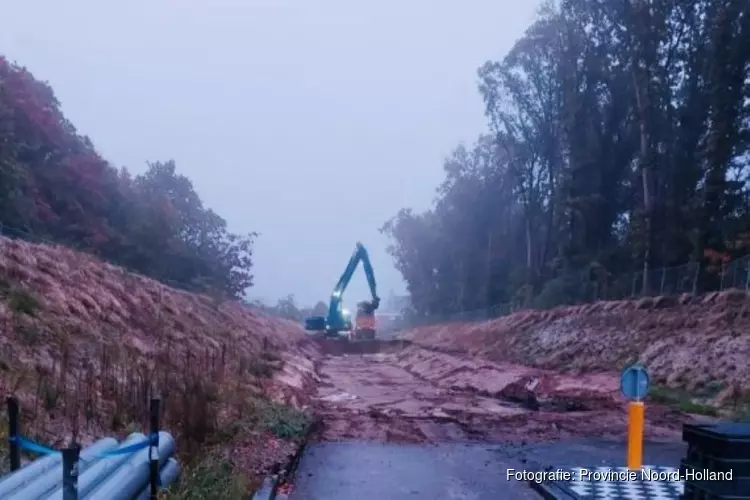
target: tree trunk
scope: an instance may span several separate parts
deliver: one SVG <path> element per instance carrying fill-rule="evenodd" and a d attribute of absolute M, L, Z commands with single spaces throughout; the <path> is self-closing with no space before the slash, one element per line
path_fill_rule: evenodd
<path fill-rule="evenodd" d="M 488 239 L 486 257 L 486 270 L 485 297 L 484 301 L 485 307 L 489 307 L 493 304 L 490 303 L 490 297 L 492 282 L 492 245 L 493 241 L 492 232 L 492 228 L 488 232 Z"/>
<path fill-rule="evenodd" d="M 532 233 L 531 222 L 530 217 L 527 216 L 526 221 L 526 228 L 525 232 L 527 253 L 526 251 L 527 282 L 528 285 L 533 285 L 534 267 L 532 239 Z"/>
<path fill-rule="evenodd" d="M 635 86 L 636 100 L 638 109 L 640 137 L 639 166 L 641 173 L 643 201 L 644 232 L 643 237 L 643 259 L 642 294 L 646 295 L 648 291 L 649 276 L 653 236 L 652 232 L 653 200 L 650 188 L 652 180 L 652 163 L 649 115 L 649 89 L 650 81 L 648 69 L 644 69 L 642 73 L 637 70 L 640 62 L 636 61 L 633 75 Z"/>

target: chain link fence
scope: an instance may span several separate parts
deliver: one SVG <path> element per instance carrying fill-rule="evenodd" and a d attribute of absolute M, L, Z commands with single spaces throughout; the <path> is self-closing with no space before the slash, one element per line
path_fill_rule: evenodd
<path fill-rule="evenodd" d="M 515 311 L 526 309 L 543 309 L 558 306 L 583 304 L 606 300 L 610 301 L 651 297 L 704 293 L 732 289 L 750 291 L 750 255 L 735 260 L 717 265 L 705 271 L 709 278 L 703 286 L 699 287 L 700 263 L 690 263 L 678 266 L 652 269 L 647 274 L 642 271 L 620 275 L 610 275 L 593 278 L 587 275 L 567 281 L 562 289 L 576 290 L 572 297 L 544 305 L 540 304 L 537 299 L 502 303 L 485 308 L 423 318 L 415 318 L 407 321 L 409 326 L 419 326 L 444 322 L 470 322 L 486 320 L 505 316 Z"/>
<path fill-rule="evenodd" d="M 208 286 L 206 282 L 188 283 L 171 280 L 158 277 L 152 277 L 136 269 L 129 269 L 123 263 L 110 261 L 94 254 L 93 256 L 118 267 L 122 274 L 125 285 L 132 287 L 145 277 L 156 281 L 166 286 L 188 292 L 208 295 L 218 303 L 232 299 L 225 292 Z M 28 232 L 0 225 L 0 235 L 15 240 L 19 240 L 31 243 L 65 247 L 84 254 L 91 255 L 90 248 L 75 242 L 60 243 Z M 71 268 L 69 272 L 73 275 L 82 273 L 84 268 L 88 267 L 88 262 L 84 259 L 80 259 L 81 268 Z M 0 253 L 5 250 L 1 241 L 0 243 Z"/>

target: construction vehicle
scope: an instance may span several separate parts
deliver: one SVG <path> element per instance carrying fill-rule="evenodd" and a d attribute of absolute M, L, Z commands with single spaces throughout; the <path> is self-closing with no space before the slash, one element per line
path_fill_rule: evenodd
<path fill-rule="evenodd" d="M 376 327 L 374 314 L 380 303 L 380 299 L 377 295 L 374 274 L 367 251 L 361 243 L 357 242 L 355 250 L 332 293 L 327 316 L 320 316 L 310 317 L 305 320 L 305 329 L 314 332 L 323 332 L 325 337 L 339 337 L 344 336 L 350 340 L 371 340 L 375 338 Z M 360 261 L 362 263 L 372 297 L 372 301 L 362 301 L 357 304 L 357 312 L 354 326 L 352 323 L 350 313 L 343 308 L 342 297 Z"/>

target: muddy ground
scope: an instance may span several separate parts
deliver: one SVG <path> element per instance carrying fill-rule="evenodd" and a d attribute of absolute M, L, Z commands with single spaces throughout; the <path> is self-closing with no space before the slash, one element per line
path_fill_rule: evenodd
<path fill-rule="evenodd" d="M 323 422 L 313 440 L 320 441 L 362 440 L 397 443 L 475 442 L 520 444 L 583 437 L 624 438 L 626 431 L 626 404 L 620 395 L 618 374 L 610 372 L 579 374 L 561 374 L 552 371 L 437 352 L 402 341 L 348 344 L 337 340 L 319 341 L 325 354 L 318 362 L 317 371 L 320 379 L 314 405 Z M 682 424 L 694 419 L 663 406 L 648 404 L 646 440 L 679 440 Z"/>
<path fill-rule="evenodd" d="M 440 350 L 463 356 L 479 356 L 498 362 L 508 361 L 558 371 L 583 370 L 590 372 L 600 370 L 618 370 L 636 361 L 647 366 L 653 383 L 666 389 L 684 391 L 715 406 L 732 407 L 750 406 L 750 322 L 750 293 L 743 290 L 729 290 L 697 296 L 684 294 L 678 297 L 651 297 L 634 300 L 602 302 L 544 310 L 525 310 L 491 320 L 472 322 L 452 322 L 419 327 L 399 332 L 399 336 L 427 348 Z"/>

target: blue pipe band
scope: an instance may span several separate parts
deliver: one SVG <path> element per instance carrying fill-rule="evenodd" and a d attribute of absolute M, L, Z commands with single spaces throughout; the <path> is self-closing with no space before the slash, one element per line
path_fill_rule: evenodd
<path fill-rule="evenodd" d="M 158 446 L 158 434 L 152 434 L 146 440 L 120 448 L 95 455 L 93 458 L 106 458 L 134 453 L 151 446 Z M 46 455 L 60 454 L 60 451 L 41 444 L 22 436 L 9 436 L 9 442 L 15 442 L 22 448 L 35 453 Z"/>
<path fill-rule="evenodd" d="M 22 436 L 13 436 L 9 437 L 9 442 L 15 442 L 23 449 L 33 452 L 45 455 L 49 455 L 58 454 L 59 451 L 41 444 L 37 443 Z"/>

